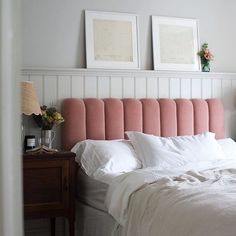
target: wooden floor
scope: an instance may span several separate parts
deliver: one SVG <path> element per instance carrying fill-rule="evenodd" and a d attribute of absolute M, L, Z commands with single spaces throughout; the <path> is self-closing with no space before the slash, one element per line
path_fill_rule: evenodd
<path fill-rule="evenodd" d="M 25 236 L 50 236 L 50 219 L 38 219 L 34 220 L 26 220 L 25 223 Z M 62 218 L 57 218 L 56 225 L 56 235 L 59 236 L 66 236 L 65 233 L 66 224 L 64 219 Z"/>

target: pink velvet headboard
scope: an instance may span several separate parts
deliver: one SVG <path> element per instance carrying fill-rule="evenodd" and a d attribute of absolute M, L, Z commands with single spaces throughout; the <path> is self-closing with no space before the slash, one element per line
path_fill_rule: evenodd
<path fill-rule="evenodd" d="M 198 99 L 194 99 L 190 100 L 186 99 L 140 99 L 142 100 L 134 99 L 83 99 L 76 99 L 65 99 L 63 103 L 63 115 L 65 119 L 63 127 L 62 137 L 63 149 L 70 150 L 77 141 L 88 139 L 94 139 L 99 140 L 124 139 L 124 131 L 140 131 L 145 133 L 163 136 L 189 135 L 196 134 L 206 131 L 211 131 L 216 133 L 216 138 L 224 138 L 224 109 L 221 101 L 217 99 L 210 99 L 206 100 Z"/>

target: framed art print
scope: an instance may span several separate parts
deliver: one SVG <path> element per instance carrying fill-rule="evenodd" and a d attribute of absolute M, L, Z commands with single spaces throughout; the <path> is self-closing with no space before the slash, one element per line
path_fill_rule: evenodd
<path fill-rule="evenodd" d="M 138 26 L 138 17 L 137 15 L 122 13 L 105 12 L 91 11 L 85 11 L 85 19 L 86 41 L 86 56 L 87 68 L 94 68 L 117 69 L 140 69 L 139 56 L 138 31 L 137 24 Z"/>
<path fill-rule="evenodd" d="M 199 39 L 198 24 L 198 20 L 192 19 L 174 18 L 170 17 L 152 16 L 152 32 L 153 48 L 154 70 L 165 70 L 198 71 L 200 70 L 200 62 L 197 53 L 199 49 Z"/>

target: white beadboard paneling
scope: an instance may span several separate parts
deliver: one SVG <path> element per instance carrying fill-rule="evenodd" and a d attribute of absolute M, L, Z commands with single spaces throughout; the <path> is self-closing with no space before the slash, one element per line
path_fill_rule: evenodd
<path fill-rule="evenodd" d="M 43 101 L 43 105 L 52 106 L 56 106 L 57 104 L 57 92 L 58 94 L 57 87 L 57 77 L 56 75 L 54 76 L 44 76 L 43 79 L 43 88 L 44 94 Z"/>
<path fill-rule="evenodd" d="M 221 79 L 212 79 L 212 97 L 215 98 L 221 98 L 222 94 L 222 86 Z"/>
<path fill-rule="evenodd" d="M 146 95 L 147 93 L 147 98 L 158 98 L 159 96 L 159 89 L 158 91 L 159 84 L 159 80 L 160 79 L 151 77 L 146 79 L 147 81 L 146 80 L 147 86 L 147 90 Z"/>
<path fill-rule="evenodd" d="M 31 75 L 33 76 L 29 76 L 29 80 L 34 82 L 35 87 L 39 101 L 40 105 L 43 105 L 43 76 L 35 75 Z"/>
<path fill-rule="evenodd" d="M 135 81 L 133 77 L 127 77 L 123 78 L 125 77 L 122 78 L 123 84 L 123 98 L 134 98 L 135 96 L 135 87 L 134 83 Z"/>
<path fill-rule="evenodd" d="M 199 72 L 161 71 L 127 70 L 107 70 L 85 69 L 66 69 L 62 68 L 52 69 L 29 68 L 22 71 L 22 80 L 31 80 L 35 82 L 36 87 L 41 103 L 47 105 L 60 105 L 61 100 L 67 97 L 71 97 L 86 98 L 91 97 L 104 98 L 108 97 L 121 98 L 125 97 L 138 98 L 179 98 L 219 98 L 223 100 L 226 111 L 225 121 L 226 123 L 226 135 L 236 138 L 236 125 L 234 125 L 236 117 L 236 74 L 224 73 L 203 73 Z M 58 129 L 57 134 L 57 139 L 60 139 L 60 133 Z M 60 141 L 56 140 L 55 144 L 60 145 Z"/>
<path fill-rule="evenodd" d="M 169 91 L 170 95 L 170 98 L 174 99 L 176 98 L 180 98 L 180 79 L 172 78 L 170 80 L 170 93 Z"/>
<path fill-rule="evenodd" d="M 232 107 L 235 112 L 235 116 L 236 114 L 236 80 L 232 80 L 232 87 L 231 91 L 232 97 Z"/>
<path fill-rule="evenodd" d="M 235 121 L 234 117 L 232 114 L 232 110 L 234 106 L 234 100 L 233 102 L 234 96 L 232 96 L 232 81 L 230 80 L 223 80 L 222 78 L 221 83 L 221 87 L 222 89 L 221 93 L 222 97 L 221 98 L 224 104 L 224 108 L 225 112 L 224 114 L 225 122 L 225 132 L 228 133 L 226 134 L 231 133 L 232 128 L 233 127 L 226 124 L 229 124 Z"/>
<path fill-rule="evenodd" d="M 225 131 L 226 133 L 230 133 L 232 129 L 232 127 L 226 124 L 229 124 L 234 120 L 233 117 L 231 110 L 233 109 L 234 105 L 234 100 L 233 102 L 234 97 L 232 94 L 232 81 L 230 80 L 223 80 L 222 78 L 221 83 L 222 92 L 221 92 L 223 103 L 224 103 L 225 117 Z"/>
<path fill-rule="evenodd" d="M 20 81 L 28 81 L 30 76 L 31 75 L 26 74 L 28 75 L 21 75 Z"/>
<path fill-rule="evenodd" d="M 84 77 L 82 76 L 72 76 L 71 83 L 72 88 L 71 91 L 72 92 L 71 96 L 74 98 L 83 98 L 84 96 Z"/>
<path fill-rule="evenodd" d="M 147 81 L 145 77 L 136 77 L 135 80 L 135 98 L 146 98 L 147 96 L 147 95 L 146 92 L 147 94 L 146 81 Z"/>
<path fill-rule="evenodd" d="M 224 105 L 225 109 L 229 110 L 232 106 L 233 105 L 232 92 L 232 81 L 230 80 L 222 80 L 222 100 L 224 101 Z"/>
<path fill-rule="evenodd" d="M 192 72 L 154 71 L 132 70 L 104 70 L 82 69 L 69 69 L 59 68 L 55 69 L 41 68 L 29 68 L 23 70 L 22 79 L 31 80 L 35 82 L 37 91 L 39 91 L 40 100 L 46 103 L 52 104 L 59 99 L 66 96 L 73 97 L 115 97 L 119 98 L 126 97 L 135 97 L 139 98 L 144 97 L 155 98 L 170 97 L 172 98 L 177 97 L 188 98 L 192 97 L 197 98 L 221 97 L 225 96 L 225 91 L 224 86 L 228 87 L 230 83 L 234 86 L 236 78 L 236 74 L 224 73 L 210 73 Z M 59 83 L 57 86 L 57 78 Z"/>
<path fill-rule="evenodd" d="M 89 77 L 85 77 L 84 82 L 85 83 L 84 90 L 85 88 L 84 94 L 85 98 L 96 98 L 97 96 L 97 77 L 95 76 L 87 76 Z"/>
<path fill-rule="evenodd" d="M 236 80 L 232 80 L 231 83 L 232 83 L 232 87 L 233 93 L 236 89 Z"/>
<path fill-rule="evenodd" d="M 204 99 L 211 98 L 212 94 L 212 80 L 210 79 L 202 79 L 202 98 Z"/>
<path fill-rule="evenodd" d="M 162 98 L 169 98 L 170 94 L 169 87 L 170 89 L 169 78 L 159 78 L 159 97 Z"/>
<path fill-rule="evenodd" d="M 200 98 L 202 97 L 201 84 L 201 79 L 192 79 L 191 82 L 191 97 L 194 98 Z"/>
<path fill-rule="evenodd" d="M 71 82 L 71 77 L 69 76 L 58 76 L 57 80 L 58 86 L 58 102 L 57 106 L 59 110 L 60 106 L 60 105 L 63 99 L 67 98 L 71 98 L 71 87 L 72 89 Z"/>
<path fill-rule="evenodd" d="M 122 90 L 123 86 L 122 87 L 123 82 L 122 81 L 122 77 L 118 77 L 114 76 L 115 77 L 111 77 L 110 80 L 110 96 L 113 98 L 122 98 L 123 94 Z"/>
<path fill-rule="evenodd" d="M 180 88 L 181 92 L 180 96 L 181 98 L 185 98 L 190 99 L 191 97 L 191 79 L 180 79 L 180 85 L 181 83 L 180 87 L 181 86 Z"/>
<path fill-rule="evenodd" d="M 108 77 L 99 77 L 98 80 L 98 98 L 109 98 L 110 96 L 110 78 Z"/>
<path fill-rule="evenodd" d="M 223 97 L 224 95 L 229 93 L 230 92 L 231 92 L 232 85 L 232 81 L 230 80 L 223 80 L 222 78 L 221 82 L 222 86 L 222 93 Z"/>
<path fill-rule="evenodd" d="M 232 101 L 232 106 L 230 110 L 230 119 L 228 123 L 230 124 L 231 123 L 235 123 L 236 119 L 236 80 L 232 80 L 232 86 L 231 91 L 232 99 L 231 97 Z M 233 127 L 229 127 L 230 129 L 231 130 L 227 132 L 232 136 L 230 137 L 236 137 L 236 128 L 234 129 L 231 128 Z M 227 126 L 227 121 L 226 123 L 226 128 Z"/>

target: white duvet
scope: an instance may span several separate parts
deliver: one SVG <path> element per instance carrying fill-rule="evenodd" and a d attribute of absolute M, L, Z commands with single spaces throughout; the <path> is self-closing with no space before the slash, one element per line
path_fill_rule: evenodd
<path fill-rule="evenodd" d="M 236 160 L 220 160 L 216 161 L 210 161 L 191 164 L 174 170 L 158 171 L 154 168 L 148 168 L 134 171 L 114 178 L 108 190 L 106 201 L 109 212 L 123 228 L 125 235 L 130 236 L 231 236 L 236 236 Z"/>

